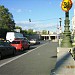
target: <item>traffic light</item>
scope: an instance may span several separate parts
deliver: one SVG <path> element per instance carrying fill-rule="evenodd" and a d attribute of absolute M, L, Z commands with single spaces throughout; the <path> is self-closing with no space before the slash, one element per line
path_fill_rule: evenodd
<path fill-rule="evenodd" d="M 29 22 L 31 22 L 31 19 L 29 19 Z"/>

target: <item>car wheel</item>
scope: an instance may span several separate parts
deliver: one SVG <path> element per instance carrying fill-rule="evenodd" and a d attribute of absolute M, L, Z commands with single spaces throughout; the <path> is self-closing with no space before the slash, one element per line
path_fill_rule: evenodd
<path fill-rule="evenodd" d="M 23 51 L 24 49 L 22 46 L 21 50 Z"/>
<path fill-rule="evenodd" d="M 2 57 L 1 52 L 0 54 L 0 60 Z"/>
<path fill-rule="evenodd" d="M 30 45 L 28 48 L 29 51 L 30 47 Z"/>
<path fill-rule="evenodd" d="M 13 55 L 16 55 L 16 49 L 13 50 Z"/>

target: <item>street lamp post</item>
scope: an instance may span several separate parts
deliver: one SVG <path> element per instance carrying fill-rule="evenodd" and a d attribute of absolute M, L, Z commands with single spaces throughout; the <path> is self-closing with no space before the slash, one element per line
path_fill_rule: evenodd
<path fill-rule="evenodd" d="M 71 37 L 71 33 L 69 27 L 70 29 L 69 23 L 70 25 L 69 14 L 69 10 L 71 9 L 72 5 L 72 1 L 70 0 L 63 0 L 61 6 L 62 10 L 65 11 L 65 24 L 64 28 L 63 39 L 61 43 L 61 47 L 68 47 L 66 48 L 71 47 L 72 47 Z"/>
<path fill-rule="evenodd" d="M 61 28 L 61 24 L 62 20 L 63 19 L 59 18 L 60 26 Z"/>
<path fill-rule="evenodd" d="M 62 20 L 63 19 L 59 18 L 60 25 L 59 29 L 60 37 L 61 40 L 61 32 L 62 34 L 61 28 L 61 24 Z"/>
<path fill-rule="evenodd" d="M 72 47 L 71 37 L 71 33 L 69 28 L 70 26 L 69 27 L 70 22 L 69 17 L 69 11 L 67 12 L 65 12 L 65 24 L 64 28 L 63 39 L 61 43 L 61 47 Z"/>
<path fill-rule="evenodd" d="M 59 36 L 60 34 L 59 43 L 59 48 L 61 45 L 61 40 L 62 42 L 61 35 L 61 24 L 62 20 L 63 19 L 59 18 L 59 24 L 60 22 L 59 31 Z"/>

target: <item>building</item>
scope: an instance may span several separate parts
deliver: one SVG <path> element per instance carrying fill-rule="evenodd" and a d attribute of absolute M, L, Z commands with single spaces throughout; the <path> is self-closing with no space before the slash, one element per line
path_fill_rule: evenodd
<path fill-rule="evenodd" d="M 53 34 L 49 34 L 45 35 L 41 34 L 41 39 L 43 40 L 47 40 L 58 41 L 58 40 L 60 36 L 60 35 L 56 33 L 51 33 Z"/>

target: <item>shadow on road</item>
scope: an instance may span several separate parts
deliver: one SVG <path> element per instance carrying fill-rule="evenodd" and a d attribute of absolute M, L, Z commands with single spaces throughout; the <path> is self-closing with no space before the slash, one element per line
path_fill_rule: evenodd
<path fill-rule="evenodd" d="M 57 58 L 57 56 L 51 56 L 51 58 Z"/>

